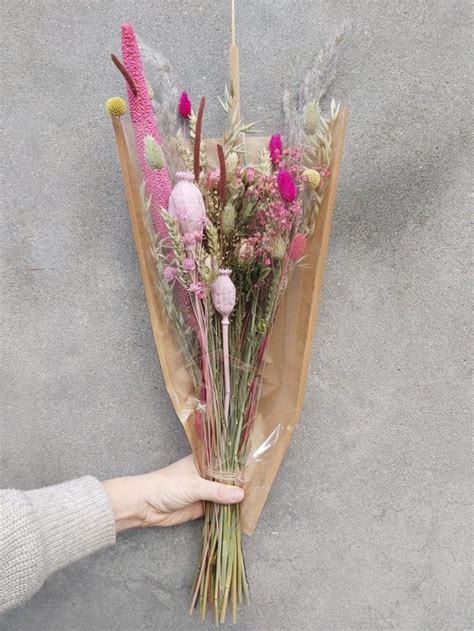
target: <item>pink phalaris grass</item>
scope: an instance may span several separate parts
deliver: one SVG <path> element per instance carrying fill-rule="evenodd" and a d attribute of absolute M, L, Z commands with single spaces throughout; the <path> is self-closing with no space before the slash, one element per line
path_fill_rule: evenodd
<path fill-rule="evenodd" d="M 284 169 L 280 169 L 277 176 L 278 187 L 281 197 L 285 202 L 290 203 L 295 202 L 297 195 L 297 190 L 293 179 L 290 173 Z"/>
<path fill-rule="evenodd" d="M 178 105 L 178 112 L 182 118 L 187 118 L 191 115 L 192 109 L 191 101 L 189 99 L 187 92 L 183 91 L 180 97 Z"/>
<path fill-rule="evenodd" d="M 283 149 L 281 135 L 279 134 L 273 134 L 270 139 L 269 144 L 269 150 L 271 161 L 275 164 L 279 164 L 282 155 Z"/>
<path fill-rule="evenodd" d="M 290 245 L 288 256 L 291 261 L 295 262 L 302 258 L 304 254 L 306 246 L 306 238 L 304 234 L 297 234 L 294 238 Z"/>
<path fill-rule="evenodd" d="M 123 24 L 121 28 L 122 42 L 122 63 L 131 77 L 136 88 L 136 96 L 127 83 L 127 90 L 130 114 L 133 126 L 139 161 L 148 193 L 151 197 L 151 214 L 155 230 L 162 239 L 166 239 L 168 235 L 166 227 L 160 212 L 159 207 L 167 209 L 171 188 L 171 184 L 167 168 L 157 169 L 151 169 L 144 158 L 145 138 L 149 134 L 161 145 L 160 134 L 155 119 L 153 108 L 149 94 L 140 53 L 134 30 L 131 24 Z"/>

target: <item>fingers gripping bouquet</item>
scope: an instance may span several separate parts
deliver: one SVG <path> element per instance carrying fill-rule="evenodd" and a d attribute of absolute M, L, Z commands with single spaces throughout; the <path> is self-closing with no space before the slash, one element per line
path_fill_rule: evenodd
<path fill-rule="evenodd" d="M 122 25 L 122 62 L 112 56 L 127 81 L 128 100 L 137 156 L 144 182 L 144 205 L 151 219 L 153 258 L 160 300 L 185 362 L 194 393 L 193 415 L 194 452 L 203 476 L 232 485 L 246 484 L 247 466 L 256 449 L 253 438 L 259 405 L 266 355 L 278 309 L 296 268 L 304 263 L 306 247 L 331 178 L 332 131 L 340 112 L 333 100 L 328 118 L 323 116 L 316 99 L 308 99 L 297 123 L 297 109 L 285 138 L 278 133 L 253 143 L 253 156 L 247 151 L 253 126 L 244 124 L 240 118 L 238 63 L 234 39 L 231 49 L 231 86 L 221 102 L 228 116 L 221 142 L 205 143 L 202 136 L 205 102 L 202 97 L 196 113 L 185 91 L 171 107 L 156 106 L 171 134 L 162 137 L 158 129 L 150 90 L 145 78 L 139 47 L 132 26 Z M 208 502 L 205 509 L 202 551 L 192 602 L 204 619 L 208 605 L 213 609 L 216 622 L 224 622 L 230 607 L 235 621 L 238 603 L 248 598 L 248 586 L 242 549 L 240 505 L 222 506 Z M 124 101 L 117 96 L 106 103 L 111 116 L 120 117 L 126 110 Z M 178 115 L 174 121 L 169 109 L 174 109 Z"/>

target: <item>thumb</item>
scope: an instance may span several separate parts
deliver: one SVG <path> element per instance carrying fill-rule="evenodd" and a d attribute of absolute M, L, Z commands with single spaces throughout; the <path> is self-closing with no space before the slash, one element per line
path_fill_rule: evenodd
<path fill-rule="evenodd" d="M 233 504 L 241 502 L 244 497 L 244 492 L 241 488 L 207 480 L 202 477 L 197 489 L 197 499 L 215 502 L 221 504 Z"/>

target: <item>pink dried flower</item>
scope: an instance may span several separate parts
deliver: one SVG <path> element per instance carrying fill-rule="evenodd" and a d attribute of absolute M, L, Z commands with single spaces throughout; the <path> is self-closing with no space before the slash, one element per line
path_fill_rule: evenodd
<path fill-rule="evenodd" d="M 207 176 L 207 185 L 210 190 L 217 190 L 219 185 L 220 179 L 220 170 L 218 169 L 214 169 L 214 170 L 210 172 Z"/>
<path fill-rule="evenodd" d="M 182 118 L 189 118 L 192 110 L 192 106 L 186 91 L 183 91 L 180 97 L 178 105 L 178 109 L 179 113 Z"/>
<path fill-rule="evenodd" d="M 255 171 L 252 167 L 248 167 L 244 172 L 243 170 L 242 179 L 247 185 L 251 185 L 254 183 L 255 179 Z"/>
<path fill-rule="evenodd" d="M 278 164 L 281 158 L 283 149 L 281 135 L 279 134 L 273 134 L 270 139 L 269 144 L 269 150 L 271 159 L 274 164 Z"/>
<path fill-rule="evenodd" d="M 297 196 L 297 190 L 291 174 L 287 171 L 283 169 L 280 169 L 277 176 L 278 186 L 280 194 L 282 198 L 285 202 L 291 203 L 295 201 Z"/>
<path fill-rule="evenodd" d="M 304 234 L 297 234 L 294 238 L 290 246 L 289 251 L 289 259 L 294 262 L 299 260 L 303 255 L 305 250 L 306 244 L 306 238 Z"/>
<path fill-rule="evenodd" d="M 202 283 L 200 282 L 193 282 L 189 287 L 189 291 L 197 296 L 198 298 L 203 299 L 205 296 L 205 289 Z"/>
<path fill-rule="evenodd" d="M 185 258 L 183 261 L 182 266 L 184 271 L 186 272 L 190 272 L 195 269 L 195 263 L 192 259 L 188 258 Z"/>
<path fill-rule="evenodd" d="M 155 119 L 153 108 L 149 94 L 138 44 L 133 27 L 129 24 L 123 24 L 121 29 L 122 39 L 122 59 L 123 65 L 132 79 L 136 89 L 135 95 L 127 83 L 127 89 L 130 113 L 136 142 L 138 157 L 142 170 L 147 189 L 152 201 L 152 217 L 155 230 L 162 239 L 167 239 L 168 233 L 164 221 L 159 210 L 160 207 L 167 208 L 171 185 L 167 169 L 163 168 L 158 170 L 150 168 L 146 161 L 144 156 L 145 138 L 149 135 L 153 137 L 157 144 L 161 144 L 160 135 Z"/>
<path fill-rule="evenodd" d="M 170 266 L 166 266 L 163 271 L 163 275 L 164 279 L 168 282 L 172 282 L 176 277 L 177 273 L 177 269 L 174 267 Z"/>
<path fill-rule="evenodd" d="M 196 237 L 194 232 L 188 232 L 190 233 L 185 233 L 183 237 L 184 243 L 187 247 L 189 247 L 194 245 L 196 241 Z"/>

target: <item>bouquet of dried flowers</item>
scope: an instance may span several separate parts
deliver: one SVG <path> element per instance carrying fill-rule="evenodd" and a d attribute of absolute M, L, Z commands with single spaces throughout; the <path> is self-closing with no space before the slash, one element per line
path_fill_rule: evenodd
<path fill-rule="evenodd" d="M 195 392 L 194 427 L 198 447 L 195 454 L 203 476 L 235 486 L 243 483 L 252 445 L 251 439 L 260 395 L 264 361 L 278 308 L 296 267 L 304 262 L 307 241 L 310 237 L 331 176 L 332 129 L 339 115 L 339 106 L 332 100 L 327 117 L 322 113 L 312 81 L 308 78 L 297 103 L 285 95 L 285 134 L 274 133 L 261 148 L 252 162 L 245 148 L 254 125 L 242 123 L 239 100 L 238 61 L 234 26 L 231 50 L 231 82 L 221 102 L 228 119 L 220 142 L 216 143 L 216 159 L 210 158 L 202 133 L 206 98 L 202 97 L 196 111 L 185 91 L 179 96 L 166 84 L 158 102 L 145 78 L 139 45 L 131 25 L 122 25 L 122 61 L 113 55 L 113 60 L 126 79 L 129 106 L 137 153 L 144 181 L 143 192 L 153 234 L 153 252 L 161 300 L 192 380 Z M 236 621 L 238 605 L 249 593 L 242 547 L 239 505 L 225 506 L 208 503 L 205 508 L 202 551 L 192 602 L 204 619 L 208 605 L 212 607 L 217 624 L 225 622 L 229 607 Z M 107 101 L 107 111 L 117 118 L 126 112 L 126 102 L 118 96 Z M 161 136 L 156 119 L 162 120 L 166 135 Z"/>

